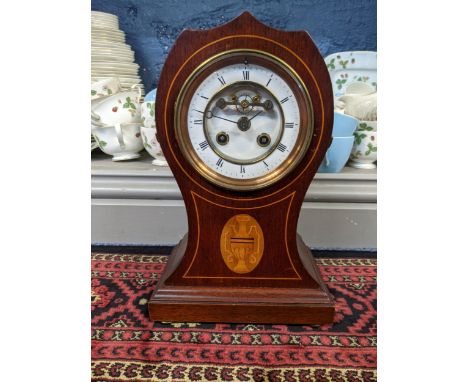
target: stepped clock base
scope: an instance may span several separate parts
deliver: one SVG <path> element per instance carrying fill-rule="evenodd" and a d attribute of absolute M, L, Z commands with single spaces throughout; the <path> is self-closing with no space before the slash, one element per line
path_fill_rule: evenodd
<path fill-rule="evenodd" d="M 300 257 L 306 269 L 319 285 L 317 289 L 305 288 L 275 288 L 271 287 L 255 288 L 242 287 L 234 288 L 191 286 L 182 286 L 166 285 L 165 281 L 179 263 L 185 252 L 187 236 L 173 249 L 165 270 L 148 304 L 150 318 L 155 321 L 184 322 L 224 322 L 286 324 L 323 324 L 332 322 L 335 310 L 332 296 L 323 282 L 311 253 L 298 234 L 297 243 Z"/>

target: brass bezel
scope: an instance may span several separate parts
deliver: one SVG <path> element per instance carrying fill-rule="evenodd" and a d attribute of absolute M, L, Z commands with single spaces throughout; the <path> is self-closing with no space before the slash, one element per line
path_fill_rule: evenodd
<path fill-rule="evenodd" d="M 218 186 L 235 191 L 248 191 L 261 189 L 277 182 L 293 170 L 303 157 L 310 145 L 313 133 L 314 118 L 311 98 L 302 80 L 291 66 L 279 58 L 269 53 L 254 49 L 235 49 L 217 54 L 202 62 L 189 76 L 184 83 L 176 100 L 174 122 L 176 137 L 182 153 L 187 160 L 196 171 L 210 182 Z M 181 112 L 182 105 L 186 99 L 186 93 L 195 79 L 212 65 L 224 59 L 242 55 L 255 56 L 268 61 L 284 70 L 296 84 L 304 97 L 308 118 L 308 122 L 307 126 L 303 126 L 303 119 L 301 115 L 301 125 L 298 137 L 295 145 L 286 159 L 276 168 L 272 171 L 262 176 L 248 179 L 231 178 L 218 173 L 205 164 L 198 155 L 191 143 L 188 130 L 182 131 L 181 124 L 181 119 L 186 121 L 186 115 L 182 119 Z"/>

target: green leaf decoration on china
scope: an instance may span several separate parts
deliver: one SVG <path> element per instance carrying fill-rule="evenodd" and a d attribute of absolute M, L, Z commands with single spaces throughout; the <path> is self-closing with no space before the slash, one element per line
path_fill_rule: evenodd
<path fill-rule="evenodd" d="M 109 95 L 113 94 L 111 89 L 109 87 L 107 90 L 107 94 Z"/>
<path fill-rule="evenodd" d="M 150 115 L 153 117 L 155 114 L 155 103 L 151 103 L 149 102 L 148 101 L 147 106 L 150 110 Z"/>
<path fill-rule="evenodd" d="M 365 153 L 366 156 L 370 155 L 373 152 L 377 152 L 377 147 L 372 144 L 373 143 L 368 143 L 367 148 L 368 146 L 368 150 Z"/>
<path fill-rule="evenodd" d="M 350 157 L 352 158 L 350 159 L 357 159 L 362 156 L 362 152 L 359 150 L 354 153 L 352 153 Z"/>
<path fill-rule="evenodd" d="M 357 131 L 372 131 L 373 129 L 372 127 L 367 125 L 367 123 L 360 123 L 358 127 Z"/>
<path fill-rule="evenodd" d="M 328 64 L 327 63 L 327 68 L 333 70 L 335 69 L 335 63 L 334 65 L 335 59 L 334 57 L 333 60 L 332 58 Z"/>
<path fill-rule="evenodd" d="M 346 67 L 349 62 L 349 60 L 340 60 L 339 63 L 342 67 L 344 69 L 346 69 Z"/>
<path fill-rule="evenodd" d="M 93 96 L 97 94 L 97 91 L 95 90 L 91 90 L 91 96 Z"/>
<path fill-rule="evenodd" d="M 359 134 L 360 133 L 356 132 L 352 134 L 355 136 L 355 142 L 357 145 L 361 144 L 363 137 L 364 139 L 367 135 L 363 133 Z"/>
<path fill-rule="evenodd" d="M 130 97 L 127 97 L 126 99 L 126 103 L 124 103 L 123 107 L 126 108 L 128 108 L 136 110 L 136 107 L 134 103 L 132 103 L 132 101 Z"/>
<path fill-rule="evenodd" d="M 95 134 L 94 137 L 97 142 L 99 146 L 100 147 L 102 148 L 106 146 L 107 144 L 108 143 L 104 141 L 99 139 Z"/>
<path fill-rule="evenodd" d="M 344 79 L 337 79 L 336 82 L 338 89 L 342 89 L 342 87 L 346 82 L 348 80 Z"/>
<path fill-rule="evenodd" d="M 150 149 L 151 149 L 151 147 L 148 143 L 148 141 L 146 135 L 143 135 L 144 141 L 143 143 L 145 148 Z"/>

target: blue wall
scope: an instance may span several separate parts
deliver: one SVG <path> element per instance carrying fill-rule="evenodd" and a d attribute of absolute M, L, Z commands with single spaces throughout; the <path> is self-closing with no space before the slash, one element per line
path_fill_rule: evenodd
<path fill-rule="evenodd" d="M 180 32 L 185 28 L 193 28 L 207 29 L 224 23 L 239 15 L 243 11 L 248 10 L 258 19 L 268 25 L 287 30 L 308 30 L 323 56 L 339 51 L 358 50 L 377 50 L 376 32 L 376 0 L 309 0 L 292 0 L 288 1 L 272 0 L 231 0 L 227 1 L 217 0 L 159 0 L 92 0 L 92 10 L 108 12 L 119 16 L 120 28 L 126 33 L 127 41 L 135 52 L 136 61 L 140 66 L 140 73 L 147 91 L 155 87 L 167 53 Z"/>

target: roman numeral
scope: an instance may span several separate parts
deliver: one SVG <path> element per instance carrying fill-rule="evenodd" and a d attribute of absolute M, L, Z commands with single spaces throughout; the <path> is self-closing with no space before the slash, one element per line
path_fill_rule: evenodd
<path fill-rule="evenodd" d="M 225 161 L 221 158 L 219 158 L 217 162 L 216 161 L 216 165 L 219 167 L 222 167 L 224 162 Z"/>
<path fill-rule="evenodd" d="M 248 70 L 244 70 L 243 73 L 243 79 L 245 80 L 249 80 L 249 72 Z"/>
<path fill-rule="evenodd" d="M 273 74 L 270 76 L 270 78 L 266 84 L 265 86 L 268 87 L 268 86 L 271 81 Z"/>
<path fill-rule="evenodd" d="M 277 149 L 281 151 L 282 152 L 284 152 L 287 148 L 284 144 L 280 143 L 277 147 Z"/>
<path fill-rule="evenodd" d="M 203 122 L 203 120 L 194 120 L 194 124 L 201 125 Z"/>
<path fill-rule="evenodd" d="M 264 160 L 263 163 L 268 169 L 269 166 L 268 165 Z"/>
<path fill-rule="evenodd" d="M 242 165 L 240 165 L 240 173 L 245 173 L 245 167 Z"/>
<path fill-rule="evenodd" d="M 219 76 L 217 77 L 221 84 L 224 85 L 226 84 L 226 82 L 222 76 Z"/>
<path fill-rule="evenodd" d="M 285 128 L 293 128 L 294 127 L 294 123 L 285 123 Z"/>
<path fill-rule="evenodd" d="M 202 142 L 199 144 L 199 145 L 202 150 L 205 150 L 208 146 L 209 145 L 207 141 L 206 140 Z"/>
<path fill-rule="evenodd" d="M 289 97 L 286 97 L 280 101 L 282 104 L 288 101 L 289 99 Z"/>

